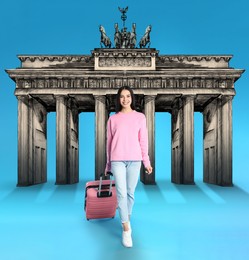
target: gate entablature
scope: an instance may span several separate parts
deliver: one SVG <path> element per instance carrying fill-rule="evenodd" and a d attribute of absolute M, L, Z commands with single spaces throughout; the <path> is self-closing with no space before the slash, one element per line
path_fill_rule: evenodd
<path fill-rule="evenodd" d="M 21 61 L 21 67 L 17 69 L 7 71 L 12 79 L 16 81 L 17 94 L 20 89 L 36 89 L 62 89 L 75 89 L 72 91 L 92 89 L 110 89 L 117 88 L 123 85 L 129 85 L 136 89 L 173 89 L 189 89 L 193 88 L 212 89 L 232 89 L 235 81 L 240 77 L 242 70 L 237 70 L 229 67 L 229 62 L 232 56 L 196 55 L 159 55 L 155 49 L 131 49 L 127 50 L 123 49 L 95 49 L 91 55 L 40 55 L 18 56 Z"/>

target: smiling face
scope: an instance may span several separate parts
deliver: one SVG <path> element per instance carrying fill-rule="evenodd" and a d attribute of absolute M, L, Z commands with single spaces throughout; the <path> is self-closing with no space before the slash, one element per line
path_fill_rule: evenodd
<path fill-rule="evenodd" d="M 128 110 L 126 109 L 131 109 L 131 107 L 132 99 L 131 94 L 129 90 L 124 89 L 124 90 L 121 91 L 120 96 L 120 103 L 123 109 Z"/>

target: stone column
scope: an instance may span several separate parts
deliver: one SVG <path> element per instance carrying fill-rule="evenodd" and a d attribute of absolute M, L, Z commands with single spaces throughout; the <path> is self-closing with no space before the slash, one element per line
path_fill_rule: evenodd
<path fill-rule="evenodd" d="M 29 97 L 27 96 L 17 96 L 18 100 L 18 181 L 17 186 L 27 186 L 32 184 L 32 174 L 29 167 L 30 163 L 29 156 L 29 141 L 31 138 L 29 128 Z"/>
<path fill-rule="evenodd" d="M 194 183 L 194 96 L 184 96 L 183 99 L 183 173 L 184 171 L 183 182 L 185 184 L 190 184 Z"/>
<path fill-rule="evenodd" d="M 232 186 L 232 98 L 234 97 L 228 96 L 220 96 L 205 107 L 203 112 L 204 130 L 204 182 L 224 186 Z"/>
<path fill-rule="evenodd" d="M 18 182 L 17 186 L 26 186 L 46 182 L 47 178 L 47 149 L 46 151 L 47 133 L 46 126 L 47 112 L 45 107 L 37 101 L 28 96 L 18 96 L 18 164 Z"/>
<path fill-rule="evenodd" d="M 194 133 L 193 121 L 194 119 L 194 96 L 183 96 L 182 98 L 178 98 L 175 102 L 172 109 L 172 182 L 179 184 L 194 184 Z"/>
<path fill-rule="evenodd" d="M 56 96 L 56 159 L 56 184 L 71 184 L 79 182 L 79 166 L 78 159 L 79 161 L 78 150 L 78 110 L 76 105 L 73 99 L 66 97 L 68 96 Z"/>
<path fill-rule="evenodd" d="M 67 123 L 69 120 L 67 113 L 67 103 L 68 99 L 67 96 L 56 96 L 56 184 L 67 184 L 68 182 L 68 168 L 67 137 Z"/>
<path fill-rule="evenodd" d="M 69 182 L 70 184 L 79 182 L 79 140 L 78 136 L 79 128 L 79 116 L 78 107 L 76 102 L 75 99 L 71 98 L 69 99 L 68 108 L 69 106 L 68 113 L 69 121 L 68 128 L 69 126 L 68 133 L 68 148 L 69 156 L 68 154 L 69 162 Z"/>
<path fill-rule="evenodd" d="M 150 175 L 146 174 L 143 165 L 141 169 L 140 180 L 145 184 L 155 184 L 155 170 L 156 172 L 155 165 L 155 97 L 157 96 L 145 96 L 144 99 L 144 113 L 146 117 L 148 133 L 148 142 L 149 148 L 148 146 L 149 151 L 148 151 L 151 163 L 152 168 L 153 166 L 153 171 Z"/>
<path fill-rule="evenodd" d="M 105 169 L 106 163 L 106 129 L 107 119 L 108 115 L 106 107 L 106 97 L 104 96 L 98 95 L 93 97 L 95 97 L 95 180 L 99 179 L 101 173 L 103 173 Z"/>
<path fill-rule="evenodd" d="M 232 101 L 233 97 L 231 96 L 222 96 L 219 101 L 220 119 L 220 123 L 222 124 L 219 124 L 220 128 L 221 143 L 219 153 L 219 157 L 222 158 L 218 161 L 220 162 L 218 176 L 218 183 L 216 184 L 223 186 L 231 186 L 232 184 Z"/>

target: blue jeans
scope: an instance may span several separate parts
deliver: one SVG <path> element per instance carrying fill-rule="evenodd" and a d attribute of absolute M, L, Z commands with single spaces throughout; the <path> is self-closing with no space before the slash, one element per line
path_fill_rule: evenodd
<path fill-rule="evenodd" d="M 115 181 L 116 189 L 117 193 L 118 207 L 119 213 L 121 220 L 122 223 L 125 223 L 129 221 L 129 217 L 132 213 L 132 209 L 134 204 L 134 195 L 135 189 L 137 185 L 140 172 L 141 165 L 141 161 L 111 161 L 111 171 L 113 174 Z"/>

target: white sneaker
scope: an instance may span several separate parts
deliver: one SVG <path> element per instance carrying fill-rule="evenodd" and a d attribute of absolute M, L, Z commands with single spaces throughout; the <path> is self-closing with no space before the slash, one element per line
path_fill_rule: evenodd
<path fill-rule="evenodd" d="M 126 231 L 123 231 L 122 236 L 122 244 L 126 247 L 131 247 L 133 246 L 132 237 L 131 239 L 131 234 L 130 230 Z"/>

